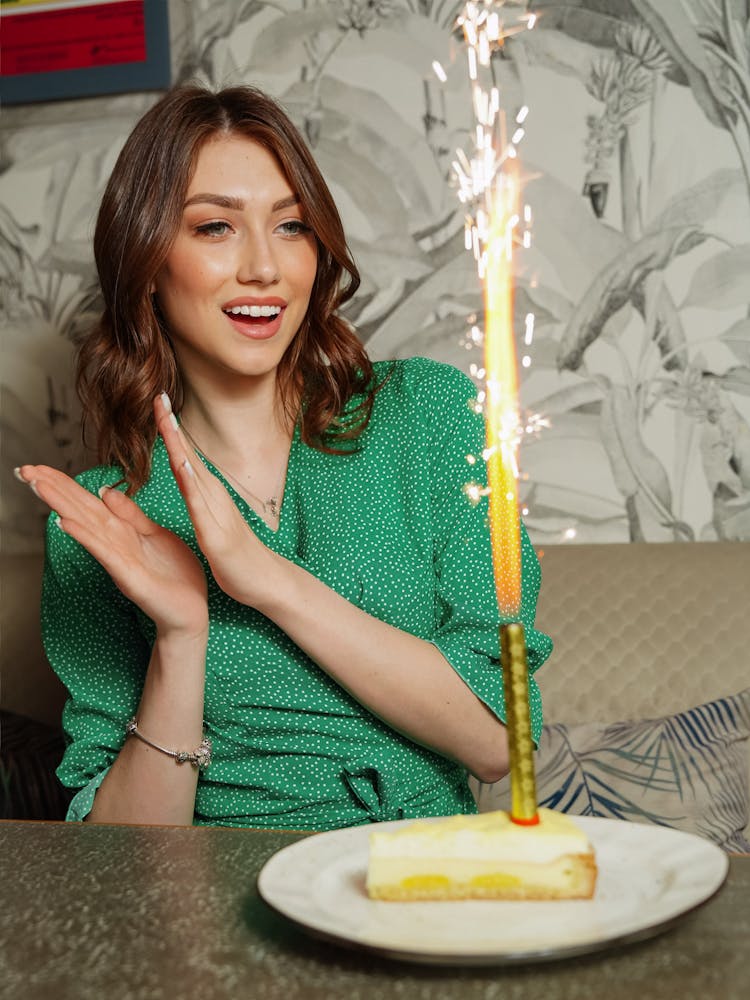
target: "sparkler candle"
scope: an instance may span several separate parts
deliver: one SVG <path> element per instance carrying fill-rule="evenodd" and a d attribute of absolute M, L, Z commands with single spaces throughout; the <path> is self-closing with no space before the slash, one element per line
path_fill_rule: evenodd
<path fill-rule="evenodd" d="M 517 616 L 520 610 L 521 594 L 521 546 L 517 488 L 519 427 L 517 360 L 513 326 L 512 262 L 513 228 L 517 219 L 518 187 L 517 170 L 507 167 L 496 179 L 491 205 L 484 290 L 485 305 L 486 437 L 486 456 L 489 487 L 489 516 L 496 590 L 500 609 L 507 616 Z M 516 823 L 532 825 L 539 822 L 536 804 L 536 787 L 528 701 L 528 673 L 523 626 L 517 621 L 501 627 L 500 636 L 511 781 L 511 819 Z"/>
<path fill-rule="evenodd" d="M 505 2 L 468 2 L 459 18 L 468 48 L 468 65 L 476 119 L 476 150 L 468 172 L 458 164 L 459 198 L 471 210 L 467 214 L 467 247 L 472 247 L 484 285 L 485 313 L 485 394 L 486 452 L 489 492 L 489 520 L 498 605 L 504 617 L 513 619 L 519 615 L 521 599 L 521 543 L 517 485 L 518 470 L 519 418 L 517 364 L 513 326 L 513 297 L 512 266 L 514 231 L 519 222 L 519 181 L 515 157 L 517 144 L 525 132 L 518 126 L 507 143 L 498 92 L 491 75 L 491 55 L 509 35 L 528 26 L 528 15 L 516 16 L 513 26 L 504 22 Z M 528 675 L 523 625 L 514 621 L 501 627 L 500 634 L 512 794 L 511 820 L 528 826 L 539 822 L 536 804 L 536 788 L 528 702 Z M 492 85 L 483 89 L 481 67 L 487 67 Z M 527 115 L 524 107 L 516 118 L 517 126 Z"/>

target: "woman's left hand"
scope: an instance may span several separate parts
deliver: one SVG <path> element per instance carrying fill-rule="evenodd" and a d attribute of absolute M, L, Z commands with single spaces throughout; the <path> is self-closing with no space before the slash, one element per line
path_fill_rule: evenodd
<path fill-rule="evenodd" d="M 188 445 L 174 418 L 166 397 L 157 397 L 154 406 L 157 427 L 167 449 L 171 467 L 186 503 L 199 545 L 209 563 L 214 578 L 221 589 L 240 603 L 255 607 L 261 603 L 269 580 L 271 565 L 277 561 L 273 552 L 262 543 L 245 521 L 232 498 L 220 480 L 206 468 L 193 448 Z"/>

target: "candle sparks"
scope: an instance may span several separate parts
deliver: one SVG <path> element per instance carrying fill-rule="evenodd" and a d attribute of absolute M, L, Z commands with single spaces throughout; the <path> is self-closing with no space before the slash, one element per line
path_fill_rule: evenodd
<path fill-rule="evenodd" d="M 492 73 L 492 54 L 502 48 L 506 38 L 520 30 L 526 30 L 534 22 L 518 5 L 507 0 L 473 0 L 467 4 L 455 22 L 463 31 L 467 47 L 467 56 L 475 121 L 473 154 L 469 157 L 463 149 L 457 148 L 452 167 L 458 190 L 458 198 L 465 207 L 465 249 L 473 251 L 480 279 L 486 281 L 491 205 L 498 178 L 517 157 L 517 146 L 526 134 L 523 125 L 530 109 L 525 105 L 516 113 L 512 136 L 507 137 L 504 116 L 500 106 L 500 94 Z M 524 204 L 520 217 L 516 215 L 511 222 L 513 242 L 527 248 L 531 245 L 531 207 Z M 498 12 L 498 7 L 503 11 L 503 19 Z"/>
<path fill-rule="evenodd" d="M 439 80 L 443 83 L 447 82 L 447 75 L 443 67 L 439 61 L 435 60 L 432 63 L 432 68 Z"/>
<path fill-rule="evenodd" d="M 492 68 L 492 55 L 502 49 L 508 37 L 534 24 L 522 5 L 504 0 L 469 0 L 456 20 L 465 38 L 472 100 L 475 119 L 474 148 L 471 156 L 457 149 L 453 171 L 465 216 L 465 247 L 473 253 L 485 296 L 484 369 L 472 366 L 474 378 L 485 377 L 486 391 L 477 393 L 477 403 L 484 403 L 488 490 L 479 492 L 475 483 L 467 484 L 466 494 L 474 504 L 485 494 L 489 496 L 489 520 L 492 539 L 495 580 L 500 611 L 513 618 L 519 613 L 521 593 L 521 554 L 518 496 L 518 453 L 520 437 L 539 422 L 519 419 L 518 378 L 513 323 L 513 245 L 530 246 L 531 210 L 521 205 L 517 147 L 524 136 L 529 108 L 523 105 L 508 130 Z M 529 346 L 533 335 L 533 314 L 527 314 L 525 340 Z M 480 342 L 473 328 L 465 346 Z M 521 363 L 528 368 L 532 358 L 526 352 Z"/>

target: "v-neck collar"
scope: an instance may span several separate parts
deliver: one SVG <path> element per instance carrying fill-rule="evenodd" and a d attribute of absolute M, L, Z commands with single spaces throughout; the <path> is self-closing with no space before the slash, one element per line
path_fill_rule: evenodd
<path fill-rule="evenodd" d="M 199 450 L 194 449 L 205 466 L 225 487 L 246 520 L 264 541 L 274 539 L 277 546 L 288 535 L 292 525 L 286 525 L 290 518 L 285 516 L 285 510 L 289 509 L 288 499 L 293 478 L 293 461 L 300 439 L 300 429 L 298 421 L 294 427 L 290 445 L 279 510 L 278 525 L 276 529 L 271 528 L 264 519 L 213 462 Z M 180 416 L 177 415 L 178 423 L 181 423 Z"/>

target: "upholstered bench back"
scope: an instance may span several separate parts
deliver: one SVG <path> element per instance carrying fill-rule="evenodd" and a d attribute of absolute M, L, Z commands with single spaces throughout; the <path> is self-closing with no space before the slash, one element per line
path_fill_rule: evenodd
<path fill-rule="evenodd" d="M 633 543 L 625 544 L 551 546 L 541 551 L 542 583 L 537 613 L 538 627 L 551 635 L 556 645 L 551 658 L 538 674 L 547 722 L 614 721 L 673 713 L 750 687 L 750 543 Z"/>

